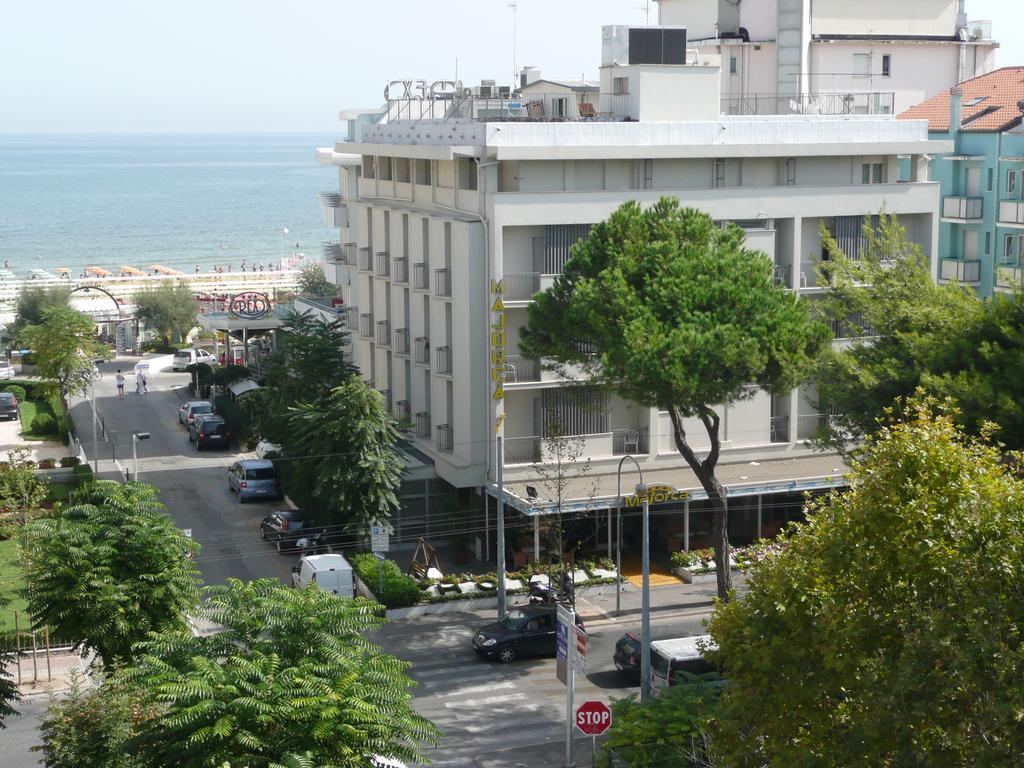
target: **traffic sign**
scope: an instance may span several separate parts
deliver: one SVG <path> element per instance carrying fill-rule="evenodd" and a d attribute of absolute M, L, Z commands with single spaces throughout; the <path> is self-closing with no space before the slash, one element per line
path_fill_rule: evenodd
<path fill-rule="evenodd" d="M 388 526 L 376 525 L 371 527 L 371 551 L 377 553 L 389 552 L 389 531 Z"/>
<path fill-rule="evenodd" d="M 587 641 L 588 635 L 581 627 L 575 626 L 575 635 L 576 651 L 573 657 L 575 674 L 586 677 L 586 661 Z"/>
<path fill-rule="evenodd" d="M 598 700 L 590 700 L 582 703 L 576 710 L 575 719 L 576 726 L 583 734 L 595 736 L 604 734 L 612 724 L 612 713 L 608 705 Z"/>
<path fill-rule="evenodd" d="M 556 608 L 557 621 L 556 626 L 556 677 L 563 685 L 567 685 L 567 667 L 569 655 L 569 628 L 575 626 L 574 613 L 560 604 Z"/>

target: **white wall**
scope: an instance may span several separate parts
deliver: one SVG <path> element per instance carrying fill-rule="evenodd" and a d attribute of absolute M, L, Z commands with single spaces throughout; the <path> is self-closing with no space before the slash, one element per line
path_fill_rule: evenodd
<path fill-rule="evenodd" d="M 941 35 L 952 36 L 956 30 L 956 0 L 856 0 L 815 0 L 812 6 L 812 33 L 816 35 L 849 34 L 894 35 Z"/>
<path fill-rule="evenodd" d="M 719 0 L 659 0 L 659 24 L 664 26 L 675 25 L 687 26 L 688 39 L 712 38 L 716 36 L 716 26 L 718 19 L 718 10 Z"/>
<path fill-rule="evenodd" d="M 752 42 L 763 41 L 774 41 L 776 37 L 778 4 L 777 0 L 759 0 L 755 2 L 741 2 L 740 7 L 740 25 L 746 28 Z"/>
<path fill-rule="evenodd" d="M 718 66 L 659 67 L 646 66 L 628 68 L 638 70 L 639 84 L 636 118 L 642 122 L 712 119 L 720 114 L 720 70 Z"/>

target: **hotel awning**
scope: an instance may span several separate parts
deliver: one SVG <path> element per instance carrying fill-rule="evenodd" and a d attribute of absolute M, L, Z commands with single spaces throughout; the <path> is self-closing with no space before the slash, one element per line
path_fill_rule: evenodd
<path fill-rule="evenodd" d="M 229 392 L 236 398 L 260 388 L 259 385 L 250 379 L 244 379 L 228 386 Z"/>

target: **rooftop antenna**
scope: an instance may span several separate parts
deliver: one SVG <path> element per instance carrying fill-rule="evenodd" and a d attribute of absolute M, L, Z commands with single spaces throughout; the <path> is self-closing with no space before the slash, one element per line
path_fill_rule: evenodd
<path fill-rule="evenodd" d="M 637 5 L 631 6 L 637 10 L 643 10 L 645 13 L 645 25 L 650 26 L 650 0 L 645 0 L 645 3 L 642 5 Z"/>
<path fill-rule="evenodd" d="M 507 5 L 512 10 L 513 20 L 512 30 L 513 32 L 513 76 L 512 83 L 514 87 L 519 76 L 517 64 L 517 14 L 518 2 L 514 0 Z"/>

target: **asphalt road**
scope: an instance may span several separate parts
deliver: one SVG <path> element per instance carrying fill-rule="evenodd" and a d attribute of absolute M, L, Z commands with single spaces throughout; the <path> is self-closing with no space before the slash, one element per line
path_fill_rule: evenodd
<path fill-rule="evenodd" d="M 197 452 L 178 419 L 177 410 L 187 398 L 188 374 L 170 371 L 171 357 L 153 358 L 147 380 L 149 393 L 137 395 L 130 362 L 101 364 L 102 379 L 95 386 L 97 409 L 108 430 L 108 442 L 99 441 L 99 455 L 103 459 L 115 458 L 127 471 L 133 469 L 131 432 L 149 432 L 150 439 L 137 442 L 139 480 L 160 488 L 160 498 L 179 527 L 190 530 L 202 549 L 195 559 L 207 583 L 220 584 L 231 578 L 249 580 L 273 576 L 289 583 L 289 571 L 296 559 L 293 555 L 281 555 L 259 536 L 259 521 L 270 512 L 283 506 L 283 502 L 248 502 L 241 505 L 228 489 L 226 468 L 241 455 L 232 450 L 208 449 Z M 78 400 L 72 404 L 72 415 L 88 456 L 92 459 L 92 415 L 89 400 Z M 117 368 L 122 367 L 128 380 L 123 401 L 117 398 L 114 376 Z M 101 470 L 113 467 L 108 460 L 101 465 Z"/>

